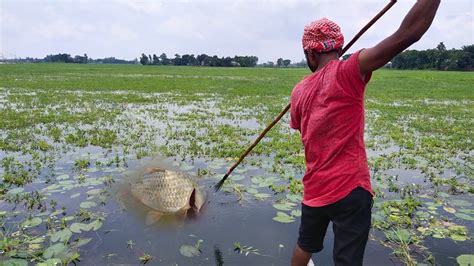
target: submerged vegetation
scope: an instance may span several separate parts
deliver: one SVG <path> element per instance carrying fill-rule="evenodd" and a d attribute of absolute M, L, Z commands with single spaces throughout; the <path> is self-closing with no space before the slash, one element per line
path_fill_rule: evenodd
<path fill-rule="evenodd" d="M 247 260 L 286 264 L 294 242 L 276 237 L 264 243 L 249 231 L 260 226 L 255 219 L 230 240 L 228 235 L 231 228 L 240 228 L 252 211 L 256 211 L 274 233 L 288 231 L 296 237 L 302 189 L 300 179 L 305 169 L 303 152 L 299 134 L 289 129 L 287 116 L 275 127 L 225 183 L 221 193 L 210 198 L 206 223 L 181 228 L 185 236 L 171 237 L 164 233 L 156 238 L 145 238 L 162 229 L 131 228 L 130 214 L 122 204 L 114 188 L 126 174 L 143 160 L 155 156 L 166 157 L 184 172 L 195 176 L 201 183 L 213 185 L 263 128 L 287 104 L 292 86 L 308 72 L 302 69 L 233 69 L 174 67 L 143 68 L 138 66 L 38 65 L 0 65 L 0 211 L 0 258 L 6 265 L 106 263 L 174 263 L 177 257 L 184 264 L 196 261 L 204 264 L 213 261 L 243 263 Z M 366 140 L 373 187 L 376 193 L 370 245 L 388 247 L 393 256 L 409 265 L 442 263 L 461 264 L 472 259 L 474 219 L 473 195 L 474 191 L 473 164 L 474 95 L 472 91 L 474 77 L 468 73 L 377 71 L 366 92 Z M 136 237 L 130 230 L 138 232 L 146 239 Z M 233 211 L 225 215 L 219 212 L 227 208 Z M 176 245 L 165 242 L 180 239 Z M 210 231 L 223 232 L 217 236 Z M 440 245 L 455 247 L 443 249 Z"/>

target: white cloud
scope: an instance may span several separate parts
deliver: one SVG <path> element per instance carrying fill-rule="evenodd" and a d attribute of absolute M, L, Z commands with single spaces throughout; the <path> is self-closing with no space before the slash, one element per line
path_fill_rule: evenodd
<path fill-rule="evenodd" d="M 143 13 L 149 15 L 158 15 L 163 12 L 162 11 L 162 3 L 154 1 L 129 1 L 123 0 L 125 1 L 120 1 L 118 2 L 140 13 Z"/>
<path fill-rule="evenodd" d="M 303 27 L 313 20 L 325 16 L 339 23 L 348 42 L 389 0 L 326 0 L 322 1 L 306 0 L 242 0 L 224 1 L 215 0 L 163 1 L 141 0 L 136 1 L 112 0 L 49 1 L 45 0 L 28 1 L 14 0 L 1 0 L 1 53 L 22 56 L 42 57 L 53 52 L 87 53 L 93 57 L 113 56 L 132 59 L 143 53 L 158 54 L 165 52 L 169 55 L 188 53 L 202 53 L 230 56 L 242 54 L 259 56 L 261 62 L 284 57 L 297 62 L 303 58 L 300 41 Z M 433 48 L 441 41 L 451 48 L 473 43 L 473 16 L 474 0 L 458 0 L 456 1 L 443 1 L 434 24 L 421 41 L 412 47 L 419 49 Z M 372 46 L 395 31 L 415 0 L 400 1 L 358 41 L 352 50 Z"/>

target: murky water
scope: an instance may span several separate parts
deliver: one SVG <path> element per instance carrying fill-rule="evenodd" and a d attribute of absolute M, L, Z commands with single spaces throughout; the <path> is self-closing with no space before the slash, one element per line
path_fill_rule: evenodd
<path fill-rule="evenodd" d="M 78 232 L 73 232 L 70 242 L 79 239 L 91 239 L 88 243 L 80 247 L 81 265 L 100 265 L 137 264 L 141 255 L 148 254 L 153 256 L 150 265 L 288 265 L 298 235 L 299 217 L 291 212 L 291 222 L 283 223 L 273 220 L 278 211 L 273 205 L 278 199 L 291 204 L 286 213 L 299 210 L 299 200 L 287 197 L 283 194 L 275 194 L 264 183 L 265 179 L 273 178 L 271 183 L 278 183 L 281 176 L 271 171 L 274 157 L 256 156 L 251 158 L 261 163 L 261 167 L 248 164 L 240 165 L 231 177 L 235 183 L 249 190 L 241 192 L 239 186 L 231 186 L 216 194 L 212 187 L 233 163 L 234 158 L 212 160 L 194 157 L 183 160 L 176 157 L 168 158 L 170 167 L 195 177 L 200 185 L 207 193 L 206 203 L 200 213 L 184 220 L 166 219 L 150 226 L 145 225 L 145 218 L 149 209 L 123 190 L 123 184 L 128 175 L 141 167 L 148 158 L 138 159 L 132 154 L 124 154 L 123 147 L 108 149 L 89 146 L 83 148 L 75 148 L 61 155 L 59 160 L 55 163 L 53 173 L 48 169 L 43 169 L 42 176 L 32 184 L 26 185 L 23 192 L 17 191 L 10 194 L 19 194 L 30 191 L 39 190 L 47 196 L 46 202 L 56 201 L 56 207 L 45 212 L 33 211 L 33 217 L 42 219 L 40 225 L 25 229 L 26 234 L 32 236 L 49 235 L 44 225 L 50 216 L 57 222 L 64 217 L 68 223 L 89 224 L 99 221 L 100 226 Z M 136 105 L 124 106 L 126 112 L 119 117 L 119 121 L 138 121 L 157 130 L 150 137 L 150 142 L 157 145 L 168 144 L 163 131 L 170 123 L 152 115 L 150 110 L 163 109 L 171 119 L 184 115 L 194 114 L 198 108 L 194 105 L 183 106 L 158 104 L 140 108 Z M 474 244 L 470 239 L 461 244 L 450 239 L 441 239 L 428 237 L 425 244 L 433 253 L 439 265 L 453 265 L 458 254 L 473 252 Z M 402 264 L 391 255 L 393 250 L 380 244 L 383 233 L 373 229 L 372 238 L 366 248 L 365 265 L 397 265 Z M 383 173 L 387 176 L 394 176 L 394 183 L 420 185 L 425 191 L 431 188 L 420 169 L 408 170 L 394 166 Z M 210 126 L 231 125 L 244 130 L 259 130 L 263 126 L 255 119 L 236 119 L 216 117 L 209 122 Z M 0 201 L 0 209 L 7 217 L 5 227 L 12 228 L 26 218 L 21 206 Z M 333 234 L 330 224 L 325 241 L 325 249 L 312 257 L 320 265 L 332 265 Z M 385 149 L 367 151 L 370 158 L 399 151 L 399 147 L 392 145 Z M 179 249 L 184 245 L 197 247 L 198 253 L 191 257 L 185 257 Z M 398 194 L 389 192 L 390 188 L 378 184 L 387 198 L 399 198 Z M 76 169 L 75 163 L 82 158 L 87 158 L 89 164 L 81 170 Z M 448 201 L 458 199 L 473 202 L 467 195 L 450 196 Z M 185 130 L 189 125 L 180 126 L 176 121 L 172 129 L 177 132 Z M 459 224 L 474 229 L 473 221 L 462 220 Z M 296 179 L 302 177 L 294 168 L 287 172 L 295 175 Z M 236 242 L 240 242 L 242 254 L 233 249 Z M 18 160 L 25 162 L 31 158 L 18 154 Z M 121 161 L 114 161 L 115 156 L 126 158 L 126 165 Z M 199 177 L 199 170 L 210 170 L 204 177 Z M 77 215 L 81 209 L 90 212 L 84 216 Z M 208 109 L 214 112 L 215 102 L 211 102 Z M 8 155 L 0 150 L 0 160 Z M 245 140 L 253 140 L 254 134 L 250 134 Z M 451 213 L 443 213 L 442 217 L 452 217 Z M 48 247 L 50 243 L 46 239 L 43 246 Z M 93 128 L 89 124 L 81 128 Z M 383 203 L 382 197 L 375 200 Z M 112 130 L 115 125 L 108 124 Z M 0 168 L 0 175 L 5 170 Z M 110 182 L 111 177 L 115 182 Z"/>

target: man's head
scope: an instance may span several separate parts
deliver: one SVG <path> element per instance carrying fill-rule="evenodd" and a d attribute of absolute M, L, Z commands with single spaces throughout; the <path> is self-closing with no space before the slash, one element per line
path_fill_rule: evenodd
<path fill-rule="evenodd" d="M 322 18 L 311 23 L 305 27 L 302 39 L 303 48 L 306 58 L 308 65 L 313 72 L 316 70 L 320 62 L 321 54 L 333 52 L 337 52 L 339 53 L 344 43 L 344 38 L 342 34 L 339 26 L 335 23 L 331 21 L 326 18 Z"/>

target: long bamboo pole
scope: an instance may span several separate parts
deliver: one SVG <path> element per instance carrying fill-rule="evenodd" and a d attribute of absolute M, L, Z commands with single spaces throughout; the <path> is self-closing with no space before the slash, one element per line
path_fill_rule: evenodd
<path fill-rule="evenodd" d="M 214 187 L 217 192 L 220 189 L 225 181 L 233 171 L 244 159 L 251 151 L 272 128 L 276 124 L 280 121 L 283 116 L 287 113 L 290 108 L 290 104 L 288 104 L 280 113 L 260 134 L 257 138 L 247 149 L 240 157 L 236 163 L 232 167 L 228 169 L 227 173 L 224 176 Z M 363 27 L 341 51 L 340 56 L 342 56 L 368 29 L 388 11 L 398 0 L 391 0 L 372 20 L 367 23 L 367 25 Z"/>

